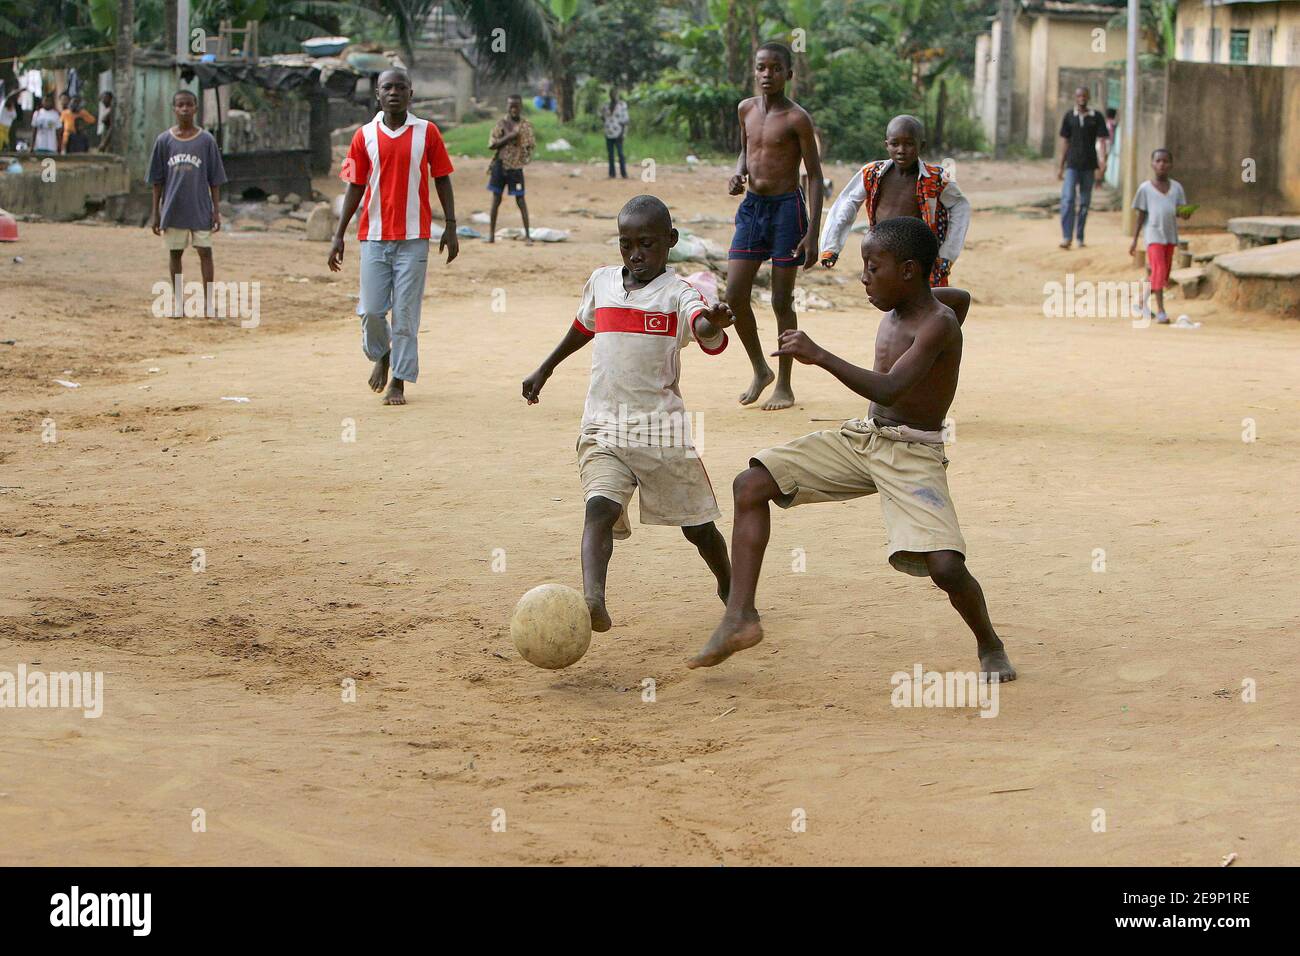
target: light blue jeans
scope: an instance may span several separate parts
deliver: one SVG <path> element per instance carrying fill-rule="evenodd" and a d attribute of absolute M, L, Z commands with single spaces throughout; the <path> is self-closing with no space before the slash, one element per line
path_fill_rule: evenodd
<path fill-rule="evenodd" d="M 1061 196 L 1061 220 L 1063 241 L 1067 242 L 1071 241 L 1072 232 L 1077 221 L 1077 239 L 1081 244 L 1084 240 L 1084 230 L 1096 173 L 1096 169 L 1078 169 L 1068 166 L 1064 169 Z M 1075 197 L 1076 187 L 1078 192 L 1077 213 Z"/>
<path fill-rule="evenodd" d="M 378 361 L 390 352 L 390 375 L 405 382 L 416 382 L 418 377 L 418 337 L 429 248 L 428 239 L 366 240 L 360 242 L 360 299 L 356 310 L 361 319 L 363 351 L 369 360 Z M 391 311 L 391 327 L 387 315 Z"/>

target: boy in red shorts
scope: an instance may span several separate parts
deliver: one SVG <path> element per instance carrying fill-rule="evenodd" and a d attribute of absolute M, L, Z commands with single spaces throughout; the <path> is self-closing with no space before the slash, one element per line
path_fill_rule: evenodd
<path fill-rule="evenodd" d="M 1164 290 L 1168 284 L 1174 253 L 1178 243 L 1177 218 L 1187 218 L 1191 215 L 1182 185 L 1168 176 L 1173 162 L 1172 154 L 1167 148 L 1158 148 L 1152 152 L 1151 165 L 1155 177 L 1139 185 L 1132 204 L 1138 214 L 1135 232 L 1129 251 L 1131 257 L 1135 253 L 1139 235 L 1144 235 L 1151 293 L 1155 296 L 1157 309 L 1156 323 L 1170 324 L 1164 305 Z M 1150 316 L 1149 308 L 1144 301 L 1144 316 Z"/>

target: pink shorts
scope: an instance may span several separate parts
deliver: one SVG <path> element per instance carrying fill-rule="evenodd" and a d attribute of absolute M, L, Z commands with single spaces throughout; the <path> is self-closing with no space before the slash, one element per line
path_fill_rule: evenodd
<path fill-rule="evenodd" d="M 1165 289 L 1168 284 L 1176 244 L 1147 244 L 1146 253 L 1150 277 L 1150 287 L 1152 291 L 1159 291 Z"/>

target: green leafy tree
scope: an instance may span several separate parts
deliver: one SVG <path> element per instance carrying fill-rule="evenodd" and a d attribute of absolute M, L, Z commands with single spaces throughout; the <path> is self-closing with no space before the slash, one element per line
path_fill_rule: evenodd
<path fill-rule="evenodd" d="M 576 62 L 583 64 L 584 71 L 604 84 L 628 90 L 637 84 L 654 78 L 672 63 L 672 58 L 658 49 L 661 35 L 657 22 L 657 8 L 640 0 L 607 0 L 601 4 L 588 6 L 582 13 L 570 52 Z"/>

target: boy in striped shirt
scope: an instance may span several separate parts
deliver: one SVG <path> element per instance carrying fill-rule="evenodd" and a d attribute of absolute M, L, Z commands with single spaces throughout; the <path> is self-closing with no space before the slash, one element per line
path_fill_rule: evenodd
<path fill-rule="evenodd" d="M 360 296 L 357 312 L 361 317 L 363 353 L 375 364 L 368 383 L 375 392 L 384 392 L 383 405 L 405 405 L 404 384 L 418 379 L 418 331 L 432 223 L 428 184 L 432 177 L 446 223 L 438 246 L 449 264 L 458 254 L 450 160 L 437 125 L 408 113 L 413 90 L 407 72 L 392 68 L 379 75 L 376 93 L 382 112 L 355 133 L 341 176 L 349 184 L 327 264 L 333 272 L 341 269 L 346 228 L 360 205 L 358 238 L 361 243 Z M 386 314 L 392 310 L 391 328 Z"/>
<path fill-rule="evenodd" d="M 585 594 L 595 632 L 612 627 L 605 600 L 606 576 L 615 538 L 626 539 L 631 533 L 627 510 L 633 492 L 640 490 L 640 522 L 681 527 L 685 538 L 696 547 L 717 580 L 717 595 L 726 602 L 731 572 L 725 541 L 713 522 L 721 515 L 708 477 L 698 454 L 679 387 L 681 348 L 695 338 L 708 355 L 721 353 L 728 343 L 725 331 L 734 321 L 726 303 L 708 304 L 696 289 L 666 267 L 669 250 L 679 240 L 668 209 L 658 198 L 641 194 L 628 202 L 618 216 L 619 243 L 624 265 L 599 268 L 589 277 L 575 320 L 553 353 L 522 384 L 522 393 L 529 405 L 537 403 L 543 387 L 561 361 L 593 341 L 590 382 L 577 449 L 585 502 L 582 562 Z"/>

